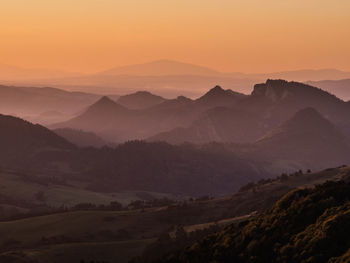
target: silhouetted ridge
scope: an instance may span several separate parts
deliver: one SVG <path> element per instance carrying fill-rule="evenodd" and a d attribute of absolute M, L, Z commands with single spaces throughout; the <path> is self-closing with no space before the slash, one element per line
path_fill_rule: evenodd
<path fill-rule="evenodd" d="M 92 105 L 87 109 L 86 113 L 98 113 L 102 114 L 106 113 L 110 113 L 118 111 L 122 111 L 126 110 L 126 108 L 120 105 L 108 97 L 106 96 L 104 96 Z"/>
<path fill-rule="evenodd" d="M 290 82 L 280 79 L 276 80 L 268 79 L 266 83 L 262 83 L 254 85 L 254 89 L 251 96 L 266 97 L 274 101 L 284 99 L 291 95 L 295 96 L 299 96 L 307 98 L 307 97 L 314 96 L 314 99 L 321 96 L 326 97 L 331 97 L 336 100 L 341 101 L 333 95 L 325 91 L 315 87 L 301 83 L 297 82 L 290 81 Z"/>
<path fill-rule="evenodd" d="M 45 150 L 64 150 L 73 149 L 74 145 L 43 126 L 37 124 L 35 125 L 31 123 L 15 117 L 3 115 L 0 115 L 0 143 L 1 147 L 0 156 L 0 163 L 5 164 L 8 162 L 14 162 L 18 164 L 29 160 L 35 154 Z"/>
<path fill-rule="evenodd" d="M 142 109 L 157 105 L 165 101 L 166 100 L 162 97 L 157 95 L 155 95 L 147 91 L 139 91 L 134 93 L 126 95 L 120 97 L 117 102 L 122 105 L 128 108 L 133 109 Z"/>
<path fill-rule="evenodd" d="M 350 148 L 343 134 L 337 129 L 335 125 L 323 117 L 319 112 L 312 108 L 307 108 L 299 111 L 291 118 L 272 130 L 256 142 L 258 149 L 262 156 L 274 159 L 293 160 L 305 164 L 302 166 L 314 169 L 319 167 L 324 168 L 327 166 L 338 166 L 349 162 Z"/>
<path fill-rule="evenodd" d="M 296 134 L 294 133 L 312 132 L 320 135 L 324 133 L 329 132 L 336 133 L 338 136 L 338 132 L 332 123 L 331 123 L 326 119 L 317 111 L 313 108 L 306 108 L 299 111 L 289 120 L 285 122 L 278 127 L 274 129 L 262 138 L 272 137 L 278 134 L 285 133 L 291 133 Z M 340 137 L 340 132 L 339 135 Z"/>

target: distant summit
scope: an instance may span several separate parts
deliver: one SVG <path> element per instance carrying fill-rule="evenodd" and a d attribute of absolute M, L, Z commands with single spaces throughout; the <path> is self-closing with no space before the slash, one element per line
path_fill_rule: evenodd
<path fill-rule="evenodd" d="M 117 126 L 117 124 L 129 116 L 130 110 L 120 105 L 112 100 L 108 97 L 104 96 L 92 105 L 84 112 L 80 115 L 69 120 L 65 122 L 55 124 L 50 127 L 54 129 L 61 128 L 68 128 L 86 131 L 90 131 L 95 132 L 103 130 L 110 126 Z"/>
<path fill-rule="evenodd" d="M 101 114 L 101 117 L 103 113 L 104 114 L 117 113 L 117 112 L 126 110 L 126 108 L 120 105 L 111 99 L 107 96 L 103 96 L 95 103 L 89 107 L 85 113 L 86 114 Z"/>
<path fill-rule="evenodd" d="M 278 136 L 279 138 L 283 137 L 290 138 L 298 134 L 302 134 L 311 133 L 317 135 L 327 134 L 327 136 L 331 136 L 327 139 L 334 137 L 343 137 L 336 129 L 333 124 L 326 119 L 317 111 L 313 108 L 309 107 L 301 110 L 296 113 L 293 117 L 278 127 L 274 129 L 258 141 L 263 142 L 271 139 L 276 140 Z M 325 135 L 325 139 L 327 138 Z"/>
<path fill-rule="evenodd" d="M 204 95 L 195 101 L 199 104 L 203 104 L 207 107 L 224 106 L 233 106 L 235 102 L 245 97 L 246 95 L 230 90 L 225 90 L 221 87 L 218 85 L 211 89 Z"/>
<path fill-rule="evenodd" d="M 143 109 L 151 107 L 166 101 L 163 97 L 155 95 L 147 91 L 139 91 L 134 93 L 126 95 L 120 97 L 117 102 L 121 105 L 130 109 Z"/>
<path fill-rule="evenodd" d="M 350 148 L 347 141 L 341 132 L 337 129 L 335 125 L 323 117 L 319 112 L 312 108 L 307 108 L 299 111 L 291 118 L 272 130 L 256 142 L 259 151 L 264 157 L 277 158 L 283 160 L 294 160 L 304 164 L 304 167 L 318 167 L 321 163 L 323 168 L 334 165 L 335 166 L 341 165 L 345 162 L 349 161 Z"/>
<path fill-rule="evenodd" d="M 221 74 L 221 73 L 209 68 L 192 64 L 169 60 L 158 60 L 142 64 L 138 64 L 120 67 L 115 68 L 101 72 L 98 74 L 107 75 L 123 75 L 146 76 L 155 76 L 178 75 L 194 75 L 213 76 Z"/>

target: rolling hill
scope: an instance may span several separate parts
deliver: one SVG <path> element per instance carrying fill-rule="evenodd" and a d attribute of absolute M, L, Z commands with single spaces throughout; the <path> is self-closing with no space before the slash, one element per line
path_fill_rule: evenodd
<path fill-rule="evenodd" d="M 350 163 L 350 147 L 349 143 L 343 134 L 331 123 L 321 115 L 314 108 L 307 108 L 297 112 L 293 117 L 272 130 L 262 137 L 254 144 L 257 149 L 258 154 L 270 160 L 279 160 L 288 161 L 301 164 L 305 168 L 318 169 L 333 166 L 338 166 L 344 164 Z"/>
<path fill-rule="evenodd" d="M 350 187 L 348 183 L 340 182 L 328 182 L 312 188 L 294 190 L 282 197 L 271 209 L 252 219 L 242 223 L 234 224 L 215 234 L 207 237 L 181 250 L 154 262 L 253 262 L 315 262 L 348 262 L 350 240 L 347 232 L 350 227 L 349 222 L 350 209 L 349 204 L 349 193 Z"/>
<path fill-rule="evenodd" d="M 61 121 L 71 118 L 75 114 L 92 103 L 100 97 L 99 95 L 81 92 L 72 92 L 54 88 L 47 87 L 43 88 L 6 86 L 0 85 L 0 112 L 3 114 L 15 115 L 26 119 L 44 124 Z"/>
<path fill-rule="evenodd" d="M 151 107 L 166 101 L 163 97 L 155 95 L 149 92 L 145 91 L 141 91 L 130 94 L 121 96 L 120 97 L 117 101 L 117 103 L 127 108 L 132 109 L 143 109 Z"/>

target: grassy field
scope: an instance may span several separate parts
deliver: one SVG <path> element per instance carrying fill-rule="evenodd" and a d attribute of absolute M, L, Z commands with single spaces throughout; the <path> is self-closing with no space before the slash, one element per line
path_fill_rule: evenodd
<path fill-rule="evenodd" d="M 25 250 L 24 253 L 28 255 L 28 257 L 36 259 L 40 262 L 51 263 L 80 263 L 82 259 L 86 262 L 95 261 L 102 261 L 123 263 L 127 263 L 132 257 L 140 255 L 146 246 L 147 246 L 156 240 L 154 239 L 145 239 L 141 240 L 133 240 L 114 242 L 102 242 L 80 243 L 63 244 L 44 247 L 40 249 Z"/>
<path fill-rule="evenodd" d="M 0 171 L 0 194 L 5 197 L 9 197 L 20 202 L 26 201 L 25 202 L 33 204 L 41 204 L 43 203 L 51 207 L 70 207 L 80 203 L 92 203 L 98 205 L 102 204 L 106 205 L 113 201 L 117 201 L 124 205 L 128 204 L 132 201 L 143 199 L 150 199 L 166 197 L 172 198 L 171 195 L 159 193 L 147 192 L 124 191 L 113 193 L 101 193 L 85 190 L 78 186 L 79 184 L 68 182 L 68 185 L 61 185 L 49 183 L 48 184 L 40 183 L 39 180 L 34 180 L 29 176 L 9 171 Z M 40 191 L 43 197 L 40 201 L 37 196 Z"/>

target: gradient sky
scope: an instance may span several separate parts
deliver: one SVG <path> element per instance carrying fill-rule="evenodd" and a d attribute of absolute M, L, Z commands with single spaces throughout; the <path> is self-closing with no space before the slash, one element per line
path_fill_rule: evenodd
<path fill-rule="evenodd" d="M 29 67 L 54 68 L 76 71 L 92 72 L 112 67 L 166 58 L 207 66 L 223 71 L 262 72 L 307 68 L 334 68 L 350 70 L 350 0 L 345 0 L 0 0 L 0 63 Z"/>

